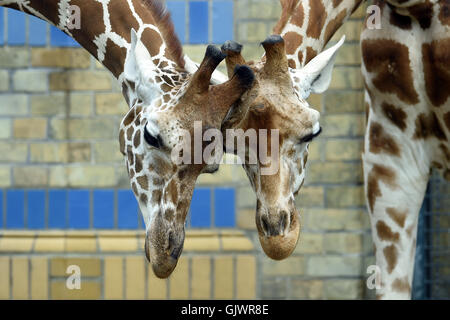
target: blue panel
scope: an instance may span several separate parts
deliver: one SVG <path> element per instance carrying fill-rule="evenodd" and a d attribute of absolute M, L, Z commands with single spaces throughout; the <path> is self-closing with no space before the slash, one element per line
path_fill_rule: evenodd
<path fill-rule="evenodd" d="M 138 229 L 138 206 L 136 198 L 131 190 L 118 190 L 118 229 Z"/>
<path fill-rule="evenodd" d="M 186 32 L 185 34 L 186 20 L 186 7 L 185 2 L 184 2 L 167 1 L 166 3 L 167 7 L 171 14 L 172 20 L 174 24 L 176 33 L 182 43 L 185 43 L 185 38 Z"/>
<path fill-rule="evenodd" d="M 212 25 L 213 29 L 213 43 L 221 44 L 228 40 L 232 40 L 234 32 L 233 31 L 233 1 L 220 0 L 222 1 L 214 1 L 212 11 L 213 9 L 213 21 Z"/>
<path fill-rule="evenodd" d="M 7 214 L 6 227 L 12 229 L 21 229 L 25 227 L 24 208 L 24 194 L 25 194 L 23 190 L 14 190 L 12 191 L 7 191 L 6 197 L 7 199 L 7 206 L 6 210 Z"/>
<path fill-rule="evenodd" d="M 69 217 L 69 227 L 76 229 L 88 229 L 90 226 L 90 198 L 88 190 L 69 190 L 68 198 L 69 204 L 68 203 Z"/>
<path fill-rule="evenodd" d="M 208 43 L 209 25 L 208 2 L 202 1 L 190 1 L 189 4 L 190 7 L 189 12 L 189 31 L 190 43 L 195 44 L 201 44 Z"/>
<path fill-rule="evenodd" d="M 231 188 L 221 188 L 215 190 L 214 196 L 215 226 L 218 227 L 235 227 L 235 190 Z"/>
<path fill-rule="evenodd" d="M 3 45 L 4 43 L 4 31 L 5 33 L 4 26 L 4 8 L 2 7 L 0 7 L 0 45 Z M 1 227 L 1 222 L 0 225 Z"/>
<path fill-rule="evenodd" d="M 3 228 L 4 215 L 3 214 L 3 191 L 0 190 L 0 228 Z"/>
<path fill-rule="evenodd" d="M 211 227 L 211 202 L 210 204 L 211 196 L 211 191 L 208 189 L 196 189 L 194 191 L 190 208 L 191 216 L 191 227 L 195 228 L 198 227 Z"/>
<path fill-rule="evenodd" d="M 48 211 L 49 218 L 48 219 L 48 228 L 64 228 L 67 226 L 66 221 L 67 196 L 67 191 L 63 190 L 50 190 L 48 197 L 49 206 Z"/>
<path fill-rule="evenodd" d="M 33 190 L 29 191 L 28 190 L 27 219 L 28 228 L 33 229 L 41 229 L 45 228 L 45 191 L 39 190 Z"/>
<path fill-rule="evenodd" d="M 97 190 L 93 192 L 93 213 L 94 217 L 93 224 L 94 228 L 109 229 L 114 228 L 114 190 Z"/>
<path fill-rule="evenodd" d="M 51 25 L 50 30 L 50 40 L 51 46 L 60 47 L 78 47 L 79 45 L 76 41 L 57 28 Z"/>
<path fill-rule="evenodd" d="M 8 11 L 8 44 L 13 46 L 24 45 L 26 40 L 25 23 L 25 14 L 19 11 L 10 9 Z"/>
<path fill-rule="evenodd" d="M 47 22 L 33 16 L 29 16 L 29 45 L 34 46 L 45 46 L 46 44 L 47 32 L 46 34 L 47 26 Z"/>

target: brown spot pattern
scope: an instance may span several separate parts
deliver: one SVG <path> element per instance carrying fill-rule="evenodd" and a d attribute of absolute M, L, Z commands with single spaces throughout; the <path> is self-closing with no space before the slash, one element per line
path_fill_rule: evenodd
<path fill-rule="evenodd" d="M 431 112 L 427 115 L 424 113 L 419 114 L 415 122 L 416 127 L 414 136 L 412 137 L 415 139 L 426 139 L 431 137 L 435 137 L 441 140 L 446 140 L 446 135 L 441 125 L 439 120 L 434 112 Z"/>
<path fill-rule="evenodd" d="M 367 195 L 369 204 L 370 212 L 373 213 L 374 206 L 376 198 L 382 196 L 381 190 L 379 186 L 379 182 L 380 180 L 392 188 L 396 187 L 395 181 L 395 177 L 396 177 L 395 173 L 392 169 L 382 166 L 378 165 L 374 165 L 371 171 L 368 176 L 367 183 Z"/>
<path fill-rule="evenodd" d="M 394 208 L 390 207 L 391 208 L 387 208 L 386 211 L 390 218 L 398 225 L 403 228 L 405 226 L 405 222 L 407 215 L 407 210 L 403 211 L 398 210 Z"/>
<path fill-rule="evenodd" d="M 440 7 L 441 6 L 439 14 L 439 20 L 440 20 L 442 24 L 450 26 L 450 2 L 446 1 L 441 1 Z"/>
<path fill-rule="evenodd" d="M 393 271 L 397 263 L 398 257 L 398 251 L 395 246 L 396 245 L 392 245 L 388 246 L 383 249 L 383 253 L 385 257 L 387 264 L 387 270 L 389 274 Z"/>
<path fill-rule="evenodd" d="M 311 47 L 307 47 L 306 50 L 306 56 L 305 65 L 309 62 L 316 56 L 317 56 L 317 51 L 316 51 L 312 48 Z"/>
<path fill-rule="evenodd" d="M 391 228 L 383 221 L 378 221 L 376 225 L 376 228 L 378 236 L 381 240 L 389 241 L 390 242 L 398 242 L 400 236 L 398 232 L 393 232 Z"/>
<path fill-rule="evenodd" d="M 372 73 L 376 74 L 373 80 L 373 85 L 382 92 L 387 93 L 392 93 L 397 95 L 399 99 L 409 104 L 417 104 L 419 101 L 419 97 L 414 87 L 412 71 L 410 66 L 409 47 L 392 40 L 382 39 L 380 40 L 366 40 L 362 41 L 362 53 L 364 62 L 367 70 Z"/>
<path fill-rule="evenodd" d="M 382 126 L 382 125 L 376 122 L 372 122 L 370 128 L 369 136 L 370 142 L 370 151 L 375 154 L 384 153 L 395 156 L 399 156 L 400 151 L 399 147 L 391 135 L 386 132 Z"/>
<path fill-rule="evenodd" d="M 297 33 L 293 32 L 289 32 L 284 35 L 284 37 L 286 45 L 286 53 L 289 54 L 294 54 L 298 47 L 299 47 L 303 40 L 303 37 Z"/>
<path fill-rule="evenodd" d="M 332 20 L 329 22 L 326 28 L 324 38 L 326 44 L 340 27 L 344 21 L 347 16 L 347 11 L 348 10 L 344 9 Z"/>
<path fill-rule="evenodd" d="M 147 190 L 148 190 L 148 180 L 147 176 L 143 175 L 145 176 L 141 176 L 137 177 L 137 182 L 138 182 L 142 189 Z"/>
<path fill-rule="evenodd" d="M 308 27 L 306 32 L 307 36 L 315 39 L 319 39 L 327 17 L 326 11 L 322 1 L 314 0 L 310 0 L 309 3 L 310 7 L 310 11 L 309 16 L 315 19 L 309 19 Z"/>
<path fill-rule="evenodd" d="M 403 131 L 406 129 L 406 122 L 407 114 L 400 108 L 398 108 L 393 105 L 384 102 L 381 107 L 384 114 L 390 121 L 393 124 Z"/>
<path fill-rule="evenodd" d="M 423 65 L 424 70 L 426 91 L 429 98 L 434 106 L 441 106 L 446 102 L 450 95 L 450 38 L 438 41 L 434 41 L 430 44 L 426 43 L 422 45 Z"/>
<path fill-rule="evenodd" d="M 403 278 L 396 278 L 392 284 L 392 290 L 399 292 L 411 292 L 411 288 L 407 277 L 403 277 Z"/>

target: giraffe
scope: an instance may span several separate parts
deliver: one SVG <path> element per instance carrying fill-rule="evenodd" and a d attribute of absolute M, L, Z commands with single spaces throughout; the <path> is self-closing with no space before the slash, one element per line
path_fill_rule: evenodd
<path fill-rule="evenodd" d="M 365 195 L 371 223 L 372 235 L 377 265 L 380 269 L 380 286 L 377 290 L 377 299 L 410 299 L 414 266 L 418 219 L 431 169 L 437 169 L 446 179 L 450 179 L 450 0 L 378 0 L 373 3 L 380 8 L 381 29 L 369 29 L 366 22 L 361 36 L 362 70 L 365 83 L 365 98 L 367 121 L 364 149 L 362 154 L 364 177 Z M 298 70 L 304 69 L 325 46 L 332 36 L 363 1 L 359 0 L 281 0 L 282 16 L 273 31 L 284 38 L 289 66 Z"/>
<path fill-rule="evenodd" d="M 231 79 L 227 81 L 219 74 L 213 75 L 217 66 L 226 57 L 219 48 L 211 45 L 207 48 L 204 59 L 198 67 L 183 53 L 168 12 L 160 1 L 142 0 L 0 0 L 0 5 L 19 10 L 42 19 L 58 27 L 76 40 L 112 73 L 119 82 L 130 108 L 121 123 L 119 136 L 120 150 L 124 156 L 132 188 L 142 212 L 146 228 L 145 253 L 156 276 L 166 278 L 172 273 L 182 252 L 185 235 L 185 221 L 197 177 L 202 173 L 211 173 L 218 170 L 218 165 L 205 159 L 178 164 L 172 161 L 172 152 L 182 136 L 182 132 L 193 132 L 196 121 L 202 124 L 201 131 L 213 128 L 219 130 L 222 122 L 231 107 L 252 85 L 255 76 L 248 66 L 236 66 Z M 69 4 L 79 6 L 81 14 L 81 24 L 79 29 L 68 29 L 67 22 Z M 186 154 L 189 159 L 195 154 Z M 210 81 L 217 84 L 210 87 Z M 200 151 L 207 146 L 203 144 Z"/>

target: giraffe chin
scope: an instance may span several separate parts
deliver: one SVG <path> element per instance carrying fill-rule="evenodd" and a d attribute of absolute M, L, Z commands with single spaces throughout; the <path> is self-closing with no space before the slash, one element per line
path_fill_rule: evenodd
<path fill-rule="evenodd" d="M 299 238 L 300 230 L 300 225 L 297 223 L 295 227 L 288 233 L 284 235 L 270 236 L 269 237 L 259 232 L 259 237 L 260 243 L 266 255 L 270 258 L 274 260 L 283 260 L 289 257 L 295 249 Z"/>

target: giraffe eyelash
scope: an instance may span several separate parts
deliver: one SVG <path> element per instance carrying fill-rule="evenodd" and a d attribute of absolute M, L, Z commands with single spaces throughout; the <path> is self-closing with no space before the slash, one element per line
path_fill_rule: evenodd
<path fill-rule="evenodd" d="M 148 129 L 144 128 L 144 138 L 145 140 L 149 145 L 159 149 L 162 145 L 161 137 L 159 135 L 156 137 L 152 136 L 147 130 Z"/>
<path fill-rule="evenodd" d="M 313 134 L 310 134 L 300 139 L 299 144 L 311 142 L 312 140 L 321 134 L 322 130 L 322 128 L 320 128 L 320 129 L 317 133 Z"/>

